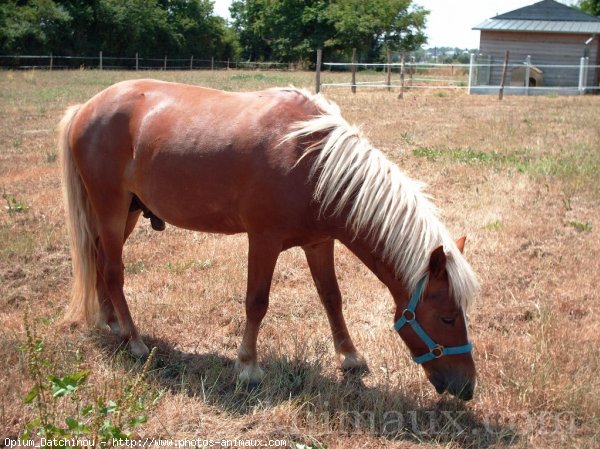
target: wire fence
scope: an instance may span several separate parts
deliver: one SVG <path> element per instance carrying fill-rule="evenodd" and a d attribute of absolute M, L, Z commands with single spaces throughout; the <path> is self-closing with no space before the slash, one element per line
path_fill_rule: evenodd
<path fill-rule="evenodd" d="M 352 62 L 321 62 L 319 49 L 317 56 L 315 88 L 317 92 L 324 88 L 350 88 L 354 93 L 358 88 L 389 89 L 400 89 L 400 97 L 406 89 L 463 89 L 470 93 L 481 93 L 488 94 L 506 91 L 507 94 L 533 95 L 540 94 L 571 94 L 600 93 L 600 65 L 591 65 L 588 58 L 582 57 L 579 64 L 534 64 L 530 56 L 521 63 L 493 63 L 490 56 L 471 54 L 470 64 L 447 64 L 406 60 L 403 52 L 399 62 L 392 62 L 392 55 L 388 53 L 388 63 L 358 63 L 354 53 Z M 213 58 L 155 58 L 140 57 L 138 53 L 133 57 L 120 57 L 106 56 L 101 52 L 96 56 L 32 55 L 0 55 L 0 68 L 17 70 L 22 69 L 60 70 L 69 69 L 116 70 L 220 70 L 235 69 L 258 70 L 297 70 L 303 67 L 295 64 L 276 62 L 220 60 Z M 326 82 L 320 82 L 320 73 L 325 70 L 339 75 Z M 349 81 L 341 81 L 340 75 L 346 71 L 350 74 Z"/>
<path fill-rule="evenodd" d="M 29 70 L 33 69 L 46 70 L 85 69 L 108 70 L 224 70 L 228 69 L 285 70 L 295 70 L 296 66 L 292 64 L 276 62 L 220 60 L 214 58 L 206 59 L 190 57 L 186 58 L 170 58 L 166 56 L 162 58 L 151 58 L 141 57 L 137 54 L 133 57 L 120 57 L 106 56 L 101 52 L 96 56 L 33 55 L 0 55 L 0 68 L 16 70 Z"/>

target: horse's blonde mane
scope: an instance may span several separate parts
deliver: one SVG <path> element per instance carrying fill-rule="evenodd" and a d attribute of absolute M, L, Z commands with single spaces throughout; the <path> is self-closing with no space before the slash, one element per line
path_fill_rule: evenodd
<path fill-rule="evenodd" d="M 410 292 L 414 291 L 419 280 L 427 273 L 431 253 L 436 247 L 443 245 L 447 254 L 447 268 L 451 291 L 457 304 L 466 310 L 477 292 L 478 284 L 475 274 L 438 218 L 436 208 L 422 190 L 423 184 L 408 177 L 380 151 L 372 146 L 357 128 L 351 125 L 342 117 L 338 106 L 328 101 L 321 95 L 312 95 L 305 91 L 299 91 L 311 100 L 323 113 L 307 121 L 296 123 L 285 140 L 326 132 L 327 136 L 306 149 L 302 158 L 310 154 L 315 156 L 310 176 L 318 176 L 314 197 L 319 202 L 322 214 L 338 215 L 347 210 L 346 225 L 353 235 L 367 238 L 376 248 L 380 249 L 383 260 L 394 266 L 396 277 L 401 278 Z"/>

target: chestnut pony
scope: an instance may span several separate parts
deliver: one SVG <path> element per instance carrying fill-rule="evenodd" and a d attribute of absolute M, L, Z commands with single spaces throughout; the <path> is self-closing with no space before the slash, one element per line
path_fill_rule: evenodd
<path fill-rule="evenodd" d="M 123 246 L 143 211 L 155 229 L 162 230 L 165 223 L 192 230 L 226 234 L 247 233 L 249 242 L 245 329 L 237 360 L 240 379 L 252 384 L 258 382 L 263 374 L 257 362 L 257 334 L 268 307 L 270 284 L 279 253 L 293 246 L 302 247 L 330 324 L 336 353 L 344 370 L 366 369 L 366 363 L 353 344 L 342 313 L 341 298 L 334 268 L 334 239 L 341 241 L 387 286 L 395 301 L 396 329 L 439 393 L 446 391 L 468 401 L 473 395 L 475 371 L 464 313 L 479 287 L 475 275 L 462 254 L 465 238 L 453 242 L 418 182 L 411 180 L 343 119 L 337 106 L 321 97 L 292 88 L 236 93 L 152 80 L 134 80 L 113 85 L 83 104 L 69 108 L 60 125 L 60 151 L 68 227 L 71 243 L 74 283 L 67 320 L 86 319 L 88 323 L 109 328 L 128 342 L 130 353 L 141 358 L 149 353 L 134 324 L 124 294 Z"/>

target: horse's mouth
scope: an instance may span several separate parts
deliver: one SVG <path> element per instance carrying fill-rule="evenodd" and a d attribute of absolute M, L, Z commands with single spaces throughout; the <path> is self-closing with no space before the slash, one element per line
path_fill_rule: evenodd
<path fill-rule="evenodd" d="M 443 379 L 439 379 L 441 378 L 433 376 L 430 379 L 431 384 L 433 385 L 435 389 L 438 394 L 442 394 L 447 391 L 450 394 L 458 399 L 465 401 L 471 400 L 473 398 L 474 388 L 474 384 L 470 382 L 460 382 L 448 383 Z"/>

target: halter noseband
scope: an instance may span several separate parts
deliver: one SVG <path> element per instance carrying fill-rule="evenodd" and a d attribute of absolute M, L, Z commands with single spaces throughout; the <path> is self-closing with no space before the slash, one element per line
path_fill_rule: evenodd
<path fill-rule="evenodd" d="M 422 341 L 428 346 L 429 352 L 412 358 L 418 364 L 422 364 L 446 355 L 456 355 L 470 352 L 472 349 L 472 343 L 470 342 L 461 346 L 445 347 L 434 342 L 417 321 L 415 311 L 419 300 L 422 295 L 426 278 L 424 276 L 419 282 L 411 297 L 409 304 L 403 312 L 401 317 L 395 323 L 394 327 L 398 332 L 404 325 L 409 324 Z"/>

